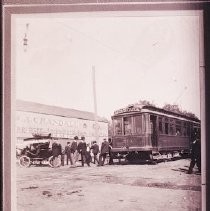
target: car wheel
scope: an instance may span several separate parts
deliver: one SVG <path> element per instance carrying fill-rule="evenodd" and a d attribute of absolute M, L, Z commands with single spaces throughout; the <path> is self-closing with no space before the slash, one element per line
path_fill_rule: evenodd
<path fill-rule="evenodd" d="M 25 156 L 22 156 L 20 157 L 19 162 L 20 166 L 25 167 L 29 167 L 31 163 L 31 162 L 29 157 L 24 155 Z"/>

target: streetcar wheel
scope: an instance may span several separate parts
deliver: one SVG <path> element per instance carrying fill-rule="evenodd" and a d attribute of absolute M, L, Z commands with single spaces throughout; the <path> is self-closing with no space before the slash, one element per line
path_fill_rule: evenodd
<path fill-rule="evenodd" d="M 31 159 L 27 156 L 21 156 L 19 160 L 19 162 L 20 166 L 25 167 L 29 167 L 31 163 L 30 160 Z"/>
<path fill-rule="evenodd" d="M 153 160 L 151 160 L 150 163 L 152 165 L 157 165 L 157 161 Z"/>
<path fill-rule="evenodd" d="M 52 155 L 49 159 L 49 165 L 53 168 L 60 167 L 61 165 L 61 158 L 59 156 L 54 158 L 53 157 Z"/>

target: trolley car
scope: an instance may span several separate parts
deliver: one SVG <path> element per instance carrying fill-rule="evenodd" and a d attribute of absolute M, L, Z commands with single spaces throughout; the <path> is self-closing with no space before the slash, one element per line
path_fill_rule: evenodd
<path fill-rule="evenodd" d="M 112 117 L 113 132 L 111 153 L 113 159 L 125 158 L 129 161 L 146 160 L 154 161 L 160 159 L 167 158 L 171 158 L 176 155 L 185 155 L 189 153 L 194 134 L 200 134 L 200 120 L 196 118 L 155 107 L 147 105 L 134 105 L 115 111 Z"/>

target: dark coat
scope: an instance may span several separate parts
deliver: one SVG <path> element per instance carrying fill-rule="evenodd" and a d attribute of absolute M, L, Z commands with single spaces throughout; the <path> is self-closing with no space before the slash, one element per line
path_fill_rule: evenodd
<path fill-rule="evenodd" d="M 77 149 L 77 142 L 75 141 L 73 141 L 71 145 L 71 152 L 74 153 Z"/>
<path fill-rule="evenodd" d="M 105 154 L 109 152 L 109 145 L 108 141 L 104 141 L 103 143 L 102 141 L 101 150 L 101 154 Z"/>
<path fill-rule="evenodd" d="M 192 144 L 191 159 L 196 159 L 197 160 L 201 158 L 201 148 L 200 141 L 199 140 L 195 140 Z"/>
<path fill-rule="evenodd" d="M 90 163 L 92 159 L 90 152 L 91 151 L 86 151 L 85 153 L 86 163 Z"/>
<path fill-rule="evenodd" d="M 71 153 L 71 149 L 69 145 L 68 145 L 66 146 L 65 147 L 65 154 L 69 155 Z"/>
<path fill-rule="evenodd" d="M 61 155 L 62 151 L 62 148 L 60 144 L 54 143 L 52 145 L 52 153 L 54 157 L 56 157 L 60 155 Z"/>
<path fill-rule="evenodd" d="M 80 142 L 77 147 L 77 151 L 80 153 L 86 154 L 84 153 L 87 151 L 87 147 L 86 142 Z"/>
<path fill-rule="evenodd" d="M 95 144 L 92 145 L 90 149 L 92 150 L 92 153 L 97 155 L 99 152 L 99 145 L 95 143 Z"/>

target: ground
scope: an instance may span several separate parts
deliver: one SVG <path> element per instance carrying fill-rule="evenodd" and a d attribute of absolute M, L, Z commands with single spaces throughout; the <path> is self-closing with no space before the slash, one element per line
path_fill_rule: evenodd
<path fill-rule="evenodd" d="M 201 176 L 195 167 L 193 174 L 186 174 L 190 161 L 189 159 L 181 159 L 179 160 L 159 163 L 156 165 L 143 164 L 135 165 L 106 165 L 102 167 L 97 167 L 96 165 L 81 167 L 79 162 L 77 168 L 70 168 L 66 165 L 58 168 L 51 168 L 48 166 L 32 166 L 28 168 L 24 168 L 17 165 L 17 211 L 66 211 L 68 210 L 87 211 L 123 211 L 127 210 L 134 211 L 157 211 L 168 210 L 183 211 L 187 210 L 192 211 L 197 210 L 201 210 Z"/>

